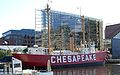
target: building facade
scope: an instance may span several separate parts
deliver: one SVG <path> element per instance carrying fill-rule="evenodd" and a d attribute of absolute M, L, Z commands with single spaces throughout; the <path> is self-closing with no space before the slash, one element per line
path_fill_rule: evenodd
<path fill-rule="evenodd" d="M 103 49 L 103 21 L 99 19 L 88 17 L 84 16 L 84 20 L 82 23 L 82 19 L 83 18 L 79 15 L 68 13 L 62 12 L 51 10 L 50 9 L 49 16 L 50 32 L 51 38 L 50 36 L 51 40 L 51 47 L 54 49 L 59 49 L 61 48 L 66 49 L 70 49 L 70 39 L 72 36 L 74 41 L 72 42 L 74 45 L 74 49 L 79 48 L 83 37 L 83 25 L 81 24 L 84 22 L 85 40 L 86 41 L 92 41 L 90 42 L 94 41 L 96 45 L 96 48 L 101 49 Z M 42 28 L 41 30 L 42 34 L 41 39 L 42 37 L 42 45 L 43 47 L 47 47 L 48 43 L 47 44 L 48 40 L 47 41 L 48 37 L 48 16 L 46 12 L 46 10 L 41 10 L 42 17 L 41 18 L 41 22 Z"/>
<path fill-rule="evenodd" d="M 35 42 L 35 31 L 32 29 L 22 29 L 20 30 L 11 30 L 7 31 L 2 34 L 3 36 L 2 35 L 3 40 L 7 42 L 8 45 L 19 45 L 31 47 L 34 46 Z"/>
<path fill-rule="evenodd" d="M 119 47 L 120 43 L 120 32 L 118 32 L 111 40 L 112 52 L 112 58 L 119 59 L 120 59 L 120 45 Z"/>
<path fill-rule="evenodd" d="M 120 31 L 120 24 L 118 23 L 119 24 L 115 24 L 106 26 L 105 31 L 105 40 L 106 44 L 105 42 L 105 48 L 108 48 L 112 53 L 111 49 L 112 51 L 112 43 L 111 45 L 113 37 L 117 35 Z"/>
<path fill-rule="evenodd" d="M 119 47 L 120 41 L 120 23 L 116 24 L 106 26 L 105 31 L 105 41 L 109 41 L 105 44 L 105 47 L 109 49 L 109 50 L 112 54 L 112 58 L 118 58 L 119 60 L 120 56 L 120 45 Z"/>

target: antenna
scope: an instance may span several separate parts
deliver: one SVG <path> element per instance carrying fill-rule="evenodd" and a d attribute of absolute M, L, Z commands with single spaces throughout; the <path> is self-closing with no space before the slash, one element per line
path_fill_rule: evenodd
<path fill-rule="evenodd" d="M 77 7 L 78 10 L 79 8 L 80 17 L 82 13 L 81 11 L 81 7 Z"/>
<path fill-rule="evenodd" d="M 36 44 L 36 7 L 35 9 L 35 46 Z"/>

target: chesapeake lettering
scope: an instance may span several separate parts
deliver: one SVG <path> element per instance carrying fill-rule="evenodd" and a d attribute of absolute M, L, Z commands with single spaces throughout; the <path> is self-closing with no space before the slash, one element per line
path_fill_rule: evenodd
<path fill-rule="evenodd" d="M 88 54 L 90 55 L 86 54 L 82 54 L 84 55 L 67 55 L 66 57 L 66 55 L 52 56 L 51 57 L 51 63 L 63 63 L 70 62 L 74 62 L 87 61 L 91 61 L 96 60 L 96 54 Z"/>

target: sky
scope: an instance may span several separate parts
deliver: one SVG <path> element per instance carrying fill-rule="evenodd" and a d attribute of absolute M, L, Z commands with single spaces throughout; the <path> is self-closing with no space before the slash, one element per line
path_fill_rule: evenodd
<path fill-rule="evenodd" d="M 44 9 L 45 7 L 48 2 L 52 10 L 55 10 L 69 13 L 85 15 L 86 16 L 96 18 L 103 20 L 103 26 L 105 29 L 105 26 L 115 24 L 120 23 L 120 8 L 119 10 L 120 4 L 120 0 L 0 0 L 0 37 L 3 35 L 1 34 L 7 31 L 12 29 L 16 30 L 25 29 L 35 29 L 35 8 L 38 9 Z"/>

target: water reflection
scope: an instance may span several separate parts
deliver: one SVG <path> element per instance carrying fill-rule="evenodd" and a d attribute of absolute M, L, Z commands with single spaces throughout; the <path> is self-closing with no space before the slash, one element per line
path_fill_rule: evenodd
<path fill-rule="evenodd" d="M 120 75 L 120 65 L 114 65 L 116 64 L 112 65 L 106 64 L 108 65 L 102 66 L 98 66 L 86 67 L 72 68 L 58 69 L 54 69 L 53 72 L 54 70 L 54 75 Z"/>

